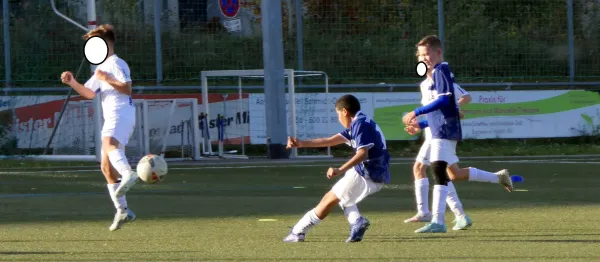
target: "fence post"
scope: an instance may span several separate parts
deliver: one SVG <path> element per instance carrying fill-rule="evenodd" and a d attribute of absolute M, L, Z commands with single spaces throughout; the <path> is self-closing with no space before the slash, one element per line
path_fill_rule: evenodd
<path fill-rule="evenodd" d="M 10 23 L 9 14 L 8 9 L 9 11 L 9 5 L 8 0 L 3 0 L 3 24 L 4 22 L 3 29 L 4 33 L 3 36 L 4 46 L 5 78 L 5 86 L 8 88 L 10 87 L 11 79 L 11 69 L 10 38 L 9 27 Z M 8 95 L 8 89 L 5 91 L 5 95 Z"/>
<path fill-rule="evenodd" d="M 297 70 L 304 70 L 303 65 L 303 11 L 303 7 L 302 0 L 295 0 L 296 8 L 295 7 L 296 24 L 297 46 L 297 60 L 298 66 Z"/>
<path fill-rule="evenodd" d="M 574 28 L 573 13 L 573 2 L 572 0 L 568 0 L 567 2 L 568 29 L 568 37 L 569 59 L 569 78 L 571 83 L 574 82 L 575 72 L 575 64 L 574 41 L 574 31 L 573 26 Z"/>
<path fill-rule="evenodd" d="M 155 48 L 156 70 L 156 82 L 157 86 L 161 86 L 161 83 L 163 79 L 162 72 L 162 51 L 161 32 L 162 2 L 164 1 L 158 0 L 154 0 L 154 22 L 155 44 Z"/>
<path fill-rule="evenodd" d="M 444 5 L 443 0 L 439 0 L 437 1 L 438 11 L 438 36 L 442 43 L 442 50 L 445 51 L 444 46 L 445 46 L 444 39 Z"/>

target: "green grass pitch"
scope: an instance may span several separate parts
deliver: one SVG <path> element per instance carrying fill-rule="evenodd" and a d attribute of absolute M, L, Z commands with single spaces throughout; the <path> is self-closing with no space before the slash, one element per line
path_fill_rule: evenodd
<path fill-rule="evenodd" d="M 415 214 L 411 160 L 395 160 L 392 165 L 392 183 L 380 192 L 369 197 L 359 205 L 360 212 L 371 220 L 372 225 L 361 243 L 344 243 L 350 228 L 341 210 L 337 209 L 319 225 L 310 231 L 305 243 L 282 243 L 282 239 L 307 210 L 313 207 L 336 181 L 325 179 L 325 172 L 330 164 L 322 162 L 231 164 L 215 164 L 196 166 L 172 164 L 166 180 L 156 185 L 137 185 L 127 196 L 130 208 L 136 212 L 137 220 L 116 232 L 107 231 L 115 212 L 103 179 L 97 167 L 34 167 L 0 168 L 0 260 L 5 261 L 398 261 L 402 260 L 475 261 L 576 260 L 591 261 L 600 259 L 600 176 L 598 172 L 600 159 L 583 159 L 532 161 L 509 161 L 475 160 L 462 162 L 461 166 L 471 166 L 494 171 L 504 168 L 525 178 L 525 182 L 515 184 L 517 191 L 510 194 L 497 184 L 461 181 L 454 183 L 466 211 L 474 221 L 473 227 L 465 231 L 451 231 L 453 215 L 448 209 L 446 220 L 449 226 L 449 233 L 421 235 L 413 232 L 422 224 L 404 224 L 403 220 Z"/>

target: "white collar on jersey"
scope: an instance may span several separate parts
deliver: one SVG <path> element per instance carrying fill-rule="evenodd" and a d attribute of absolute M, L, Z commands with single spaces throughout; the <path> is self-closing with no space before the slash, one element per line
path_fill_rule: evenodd
<path fill-rule="evenodd" d="M 357 119 L 359 115 L 363 115 L 364 117 L 364 113 L 361 112 L 363 111 L 358 111 L 352 119 L 352 123 L 353 122 Z"/>

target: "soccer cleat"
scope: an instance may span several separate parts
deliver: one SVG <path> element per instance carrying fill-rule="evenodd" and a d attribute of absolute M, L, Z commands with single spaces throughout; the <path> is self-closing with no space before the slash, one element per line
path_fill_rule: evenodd
<path fill-rule="evenodd" d="M 442 224 L 432 223 L 430 223 L 425 226 L 421 228 L 416 230 L 415 233 L 446 233 L 446 226 Z"/>
<path fill-rule="evenodd" d="M 305 238 L 305 233 L 294 234 L 291 230 L 290 232 L 291 233 L 282 240 L 285 242 L 304 242 Z"/>
<path fill-rule="evenodd" d="M 432 216 L 429 212 L 429 214 L 419 214 L 419 213 L 414 216 L 408 219 L 404 220 L 404 223 L 408 223 L 423 222 L 430 222 L 432 218 Z"/>
<path fill-rule="evenodd" d="M 502 170 L 495 173 L 495 174 L 499 176 L 499 182 L 503 187 L 504 185 L 505 189 L 509 191 L 509 192 L 513 192 L 514 189 L 512 180 L 508 171 L 509 170 L 504 169 Z"/>
<path fill-rule="evenodd" d="M 369 220 L 361 216 L 355 223 L 350 225 L 350 233 L 349 238 L 345 241 L 348 242 L 360 242 L 363 238 L 364 235 L 370 224 Z"/>
<path fill-rule="evenodd" d="M 115 191 L 115 193 L 116 197 L 120 197 L 125 195 L 139 180 L 136 172 L 132 172 L 129 174 L 122 175 L 122 177 L 121 182 L 119 186 Z"/>
<path fill-rule="evenodd" d="M 462 216 L 458 218 L 454 221 L 455 225 L 452 229 L 455 230 L 463 230 L 468 228 L 472 226 L 473 223 L 469 216 L 465 214 L 465 215 Z"/>
<path fill-rule="evenodd" d="M 133 211 L 132 211 L 128 209 L 124 211 L 119 210 L 115 215 L 113 222 L 109 228 L 110 231 L 115 231 L 119 229 L 127 222 L 131 222 L 135 220 L 136 216 Z"/>

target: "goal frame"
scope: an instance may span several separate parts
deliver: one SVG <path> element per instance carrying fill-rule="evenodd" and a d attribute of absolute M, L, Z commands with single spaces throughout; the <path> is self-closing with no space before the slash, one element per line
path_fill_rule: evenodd
<path fill-rule="evenodd" d="M 134 104 L 141 104 L 141 112 L 136 109 L 136 122 L 141 121 L 135 125 L 141 127 L 136 132 L 140 137 L 140 151 L 142 156 L 151 153 L 159 153 L 150 151 L 150 125 L 148 120 L 151 116 L 148 109 L 148 102 L 158 101 L 159 102 L 172 102 L 170 110 L 174 110 L 178 103 L 191 103 L 191 114 L 190 118 L 191 122 L 191 130 L 187 131 L 192 135 L 192 142 L 193 149 L 191 157 L 183 158 L 165 158 L 166 161 L 200 160 L 203 158 L 201 154 L 202 142 L 200 137 L 199 122 L 198 116 L 200 111 L 197 98 L 165 98 L 163 99 L 132 99 Z M 97 150 L 94 150 L 95 154 L 85 155 L 69 155 L 59 154 L 37 155 L 16 155 L 0 156 L 0 159 L 31 160 L 38 161 L 71 161 L 94 162 L 100 162 L 101 158 L 100 152 L 101 144 L 101 131 L 104 120 L 101 114 L 94 111 L 92 118 L 92 123 L 88 123 L 87 117 L 83 120 L 85 124 L 93 124 L 94 141 L 91 141 L 92 144 L 88 145 L 88 141 L 84 139 L 85 149 L 90 149 L 92 145 Z M 162 149 L 160 155 L 164 157 L 164 152 L 167 146 L 167 137 L 171 123 L 169 118 L 163 134 L 163 140 Z M 69 101 L 69 103 L 80 104 L 89 103 L 89 107 L 95 109 L 94 101 L 88 100 L 80 101 Z M 61 126 L 58 122 L 57 131 L 55 138 L 61 137 Z M 53 153 L 56 149 L 58 141 L 53 141 Z M 63 118 L 61 122 L 66 120 Z"/>
<path fill-rule="evenodd" d="M 296 87 L 295 82 L 296 77 L 319 76 L 324 76 L 326 99 L 328 102 L 329 86 L 329 78 L 326 72 L 320 71 L 309 71 L 289 69 L 284 69 L 284 77 L 287 81 L 288 90 L 290 119 L 292 119 L 290 127 L 290 135 L 295 137 L 297 136 L 296 115 Z M 201 72 L 202 101 L 205 115 L 210 116 L 210 106 L 208 96 L 209 92 L 208 83 L 208 77 L 232 77 L 245 78 L 260 77 L 264 78 L 264 69 L 253 69 L 249 70 L 210 70 Z M 298 155 L 298 148 L 291 148 L 290 158 L 332 158 L 331 147 L 327 146 L 327 155 Z M 209 155 L 213 155 L 212 144 L 204 139 L 202 139 L 203 143 L 203 152 Z M 328 130 L 330 130 L 331 121 L 329 115 L 329 110 L 326 110 L 326 116 L 328 120 L 326 125 Z M 218 156 L 225 158 L 229 158 L 222 151 L 222 144 L 218 148 Z M 238 91 L 241 100 L 242 90 L 241 80 L 238 80 Z M 242 147 L 244 142 L 242 138 Z M 231 158 L 239 158 L 239 156 Z"/>

